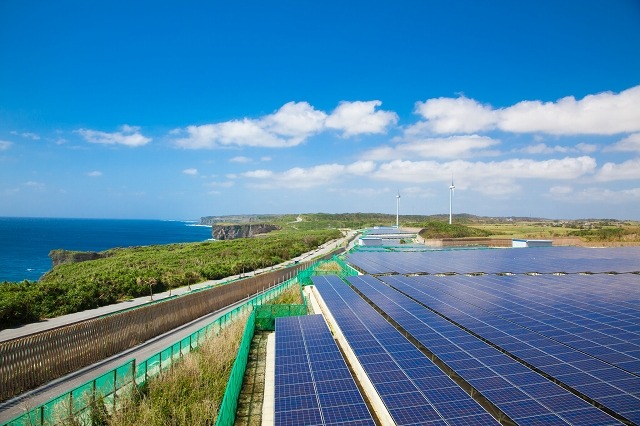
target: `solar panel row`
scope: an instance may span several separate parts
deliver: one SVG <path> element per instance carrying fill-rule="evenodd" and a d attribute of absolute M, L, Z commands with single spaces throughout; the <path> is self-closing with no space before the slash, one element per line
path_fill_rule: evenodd
<path fill-rule="evenodd" d="M 321 314 L 301 317 L 285 317 L 276 319 L 275 409 L 275 425 L 291 426 L 306 425 L 375 425 L 374 421 Z"/>
<path fill-rule="evenodd" d="M 515 276 L 505 277 L 487 276 L 473 277 L 461 276 L 449 277 L 445 280 L 434 277 L 425 277 L 418 280 L 443 292 L 453 295 L 487 311 L 602 360 L 636 374 L 640 374 L 640 276 L 631 275 L 604 276 L 600 275 L 578 276 Z"/>
<path fill-rule="evenodd" d="M 447 318 L 455 322 L 550 376 L 579 392 L 611 411 L 620 414 L 632 422 L 640 423 L 640 377 L 612 365 L 508 320 L 495 315 L 480 307 L 458 298 L 459 294 L 449 294 L 432 285 L 425 284 L 426 277 L 389 276 L 383 278 L 385 282 Z"/>
<path fill-rule="evenodd" d="M 581 424 L 621 424 L 613 418 L 475 337 L 382 283 L 372 276 L 348 277 L 349 282 L 380 308 L 395 321 L 483 395 L 518 424 L 534 424 L 561 425 L 574 424 L 578 418 Z"/>
<path fill-rule="evenodd" d="M 511 249 L 437 250 L 422 252 L 403 253 L 385 252 L 376 253 L 364 252 L 356 252 L 349 254 L 347 260 L 351 263 L 370 274 L 395 273 L 403 274 L 420 273 L 432 274 L 453 273 L 464 274 L 481 272 L 493 274 L 500 273 L 581 273 L 585 272 L 598 273 L 616 272 L 621 273 L 640 273 L 640 247 L 594 249 L 575 247 L 551 247 L 545 248 Z"/>
<path fill-rule="evenodd" d="M 497 424 L 496 420 L 468 395 L 390 324 L 342 281 L 336 276 L 319 276 L 312 279 L 321 298 L 331 313 L 394 421 L 398 425 L 480 425 Z"/>

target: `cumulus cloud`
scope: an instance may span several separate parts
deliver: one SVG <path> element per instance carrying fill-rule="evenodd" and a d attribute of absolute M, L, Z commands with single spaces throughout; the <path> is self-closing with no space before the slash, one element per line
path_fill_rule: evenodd
<path fill-rule="evenodd" d="M 597 173 L 595 177 L 597 181 L 603 182 L 623 180 L 640 180 L 640 158 L 636 158 L 620 163 L 615 163 L 609 162 L 604 164 Z"/>
<path fill-rule="evenodd" d="M 579 100 L 571 96 L 560 99 L 554 102 L 530 101 L 523 101 L 509 107 L 496 109 L 465 97 L 432 99 L 416 103 L 416 112 L 428 121 L 422 125 L 436 133 L 465 133 L 495 129 L 516 133 L 544 133 L 558 135 L 574 135 L 578 134 L 607 135 L 640 131 L 640 85 L 618 93 L 606 92 L 587 96 Z"/>
<path fill-rule="evenodd" d="M 244 146 L 278 148 L 295 146 L 301 144 L 310 136 L 322 129 L 326 114 L 316 110 L 306 102 L 289 102 L 272 114 L 256 119 L 245 118 L 241 120 L 195 126 L 189 126 L 184 130 L 174 130 L 170 134 L 183 136 L 175 140 L 175 144 L 180 147 L 190 149 L 210 149 L 228 146 Z"/>
<path fill-rule="evenodd" d="M 176 138 L 174 142 L 179 147 L 190 149 L 210 149 L 233 146 L 280 148 L 293 147 L 301 144 L 314 135 L 329 129 L 341 130 L 345 137 L 360 134 L 385 132 L 387 127 L 397 122 L 397 114 L 375 109 L 382 104 L 378 101 L 361 102 L 343 102 L 329 115 L 322 111 L 316 109 L 307 102 L 289 102 L 273 113 L 256 119 L 247 118 L 197 126 L 189 126 L 184 129 L 174 129 L 169 133 Z"/>
<path fill-rule="evenodd" d="M 198 169 L 194 168 L 187 168 L 189 169 L 185 169 L 181 172 L 187 175 L 195 176 L 198 175 Z"/>
<path fill-rule="evenodd" d="M 496 113 L 490 106 L 481 104 L 475 100 L 464 97 L 457 98 L 440 98 L 430 99 L 425 102 L 417 102 L 415 105 L 415 112 L 425 118 L 429 120 L 429 128 L 436 133 L 470 133 L 489 129 L 495 126 L 496 118 Z"/>
<path fill-rule="evenodd" d="M 360 134 L 374 134 L 385 133 L 388 127 L 397 123 L 398 117 L 395 112 L 376 110 L 382 103 L 380 100 L 369 101 L 341 102 L 326 120 L 326 128 L 341 130 L 344 137 L 347 137 Z"/>
<path fill-rule="evenodd" d="M 100 144 L 115 145 L 123 145 L 131 147 L 137 147 L 145 145 L 153 139 L 143 136 L 140 132 L 140 127 L 135 126 L 124 125 L 120 127 L 120 131 L 111 133 L 87 129 L 78 129 L 73 132 L 80 134 L 87 142 Z"/>
<path fill-rule="evenodd" d="M 13 144 L 12 142 L 8 141 L 0 140 L 0 151 L 2 151 L 10 149 Z"/>
<path fill-rule="evenodd" d="M 442 181 L 444 177 L 463 175 L 466 181 L 479 183 L 486 179 L 574 179 L 594 172 L 596 168 L 596 162 L 592 157 L 584 156 L 582 157 L 570 157 L 540 161 L 528 159 L 511 159 L 500 161 L 483 162 L 455 161 L 443 163 L 432 161 L 418 161 L 396 160 L 381 164 L 373 174 L 374 178 L 394 181 L 417 182 L 433 182 Z M 455 186 L 459 187 L 459 181 Z"/>
<path fill-rule="evenodd" d="M 455 136 L 444 138 L 430 138 L 399 144 L 395 146 L 385 146 L 373 149 L 363 154 L 363 158 L 370 160 L 382 160 L 416 158 L 464 158 L 472 155 L 476 156 L 481 155 L 495 155 L 495 152 L 486 149 L 498 145 L 500 142 L 489 137 L 474 135 L 468 136 Z"/>
<path fill-rule="evenodd" d="M 604 151 L 611 152 L 616 152 L 614 151 L 623 152 L 640 152 L 640 133 L 635 133 L 628 136 L 616 143 L 610 146 L 605 148 Z"/>
<path fill-rule="evenodd" d="M 357 176 L 367 175 L 375 169 L 375 163 L 367 161 L 359 161 L 348 165 L 336 164 L 325 164 L 314 166 L 309 168 L 295 167 L 280 173 L 267 170 L 258 170 L 246 172 L 242 176 L 256 180 L 256 182 L 249 184 L 254 187 L 270 189 L 281 188 L 306 189 L 320 186 L 328 184 L 348 175 Z"/>

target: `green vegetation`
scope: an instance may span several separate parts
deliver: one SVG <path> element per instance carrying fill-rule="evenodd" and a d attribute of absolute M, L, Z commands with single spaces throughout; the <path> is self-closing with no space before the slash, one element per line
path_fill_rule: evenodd
<path fill-rule="evenodd" d="M 491 233 L 480 229 L 459 224 L 449 224 L 445 222 L 429 222 L 419 226 L 424 228 L 419 233 L 420 236 L 426 239 L 455 238 L 484 237 L 488 237 Z"/>
<path fill-rule="evenodd" d="M 236 321 L 217 335 L 208 340 L 195 351 L 185 355 L 181 361 L 173 365 L 171 369 L 155 379 L 148 382 L 140 389 L 134 389 L 132 394 L 121 402 L 122 407 L 102 424 L 115 425 L 131 425 L 135 424 L 148 426 L 175 425 L 214 425 L 216 420 L 230 373 L 237 354 L 247 317 Z"/>
<path fill-rule="evenodd" d="M 640 227 L 603 227 L 601 228 L 576 230 L 568 232 L 567 236 L 576 236 L 587 241 L 596 241 L 619 242 L 630 241 L 628 242 L 640 241 Z"/>
<path fill-rule="evenodd" d="M 300 285 L 293 285 L 284 291 L 274 299 L 268 302 L 267 304 L 279 305 L 280 304 L 291 304 L 295 305 L 304 304 L 304 302 L 302 298 L 302 294 L 301 290 Z"/>
<path fill-rule="evenodd" d="M 143 296 L 203 281 L 219 279 L 275 265 L 309 251 L 326 242 L 341 236 L 338 230 L 322 230 L 318 231 L 282 231 L 271 233 L 263 237 L 225 241 L 138 247 L 113 249 L 103 252 L 104 258 L 77 263 L 68 263 L 57 266 L 37 282 L 6 283 L 0 284 L 0 328 L 30 322 L 98 307 L 135 297 Z"/>

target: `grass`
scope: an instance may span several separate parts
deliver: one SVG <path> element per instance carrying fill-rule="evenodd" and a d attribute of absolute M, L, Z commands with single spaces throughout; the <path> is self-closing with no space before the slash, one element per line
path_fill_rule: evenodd
<path fill-rule="evenodd" d="M 185 356 L 169 370 L 157 378 L 151 380 L 143 387 L 134 391 L 129 397 L 122 401 L 121 409 L 112 414 L 105 423 L 109 425 L 138 425 L 143 426 L 182 425 L 214 425 L 218 412 L 241 340 L 247 317 L 245 316 L 224 329 L 216 336 L 206 341 L 195 351 Z"/>

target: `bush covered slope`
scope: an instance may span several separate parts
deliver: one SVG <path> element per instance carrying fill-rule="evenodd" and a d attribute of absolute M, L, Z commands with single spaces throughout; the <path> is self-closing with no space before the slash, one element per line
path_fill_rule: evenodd
<path fill-rule="evenodd" d="M 278 264 L 315 248 L 323 243 L 341 236 L 338 230 L 279 232 L 260 238 L 197 243 L 148 246 L 108 250 L 104 258 L 76 263 L 61 264 L 46 274 L 38 282 L 6 283 L 0 284 L 0 328 L 76 312 L 110 304 L 124 299 L 148 295 L 152 285 L 154 293 L 207 280 L 218 279 Z"/>

